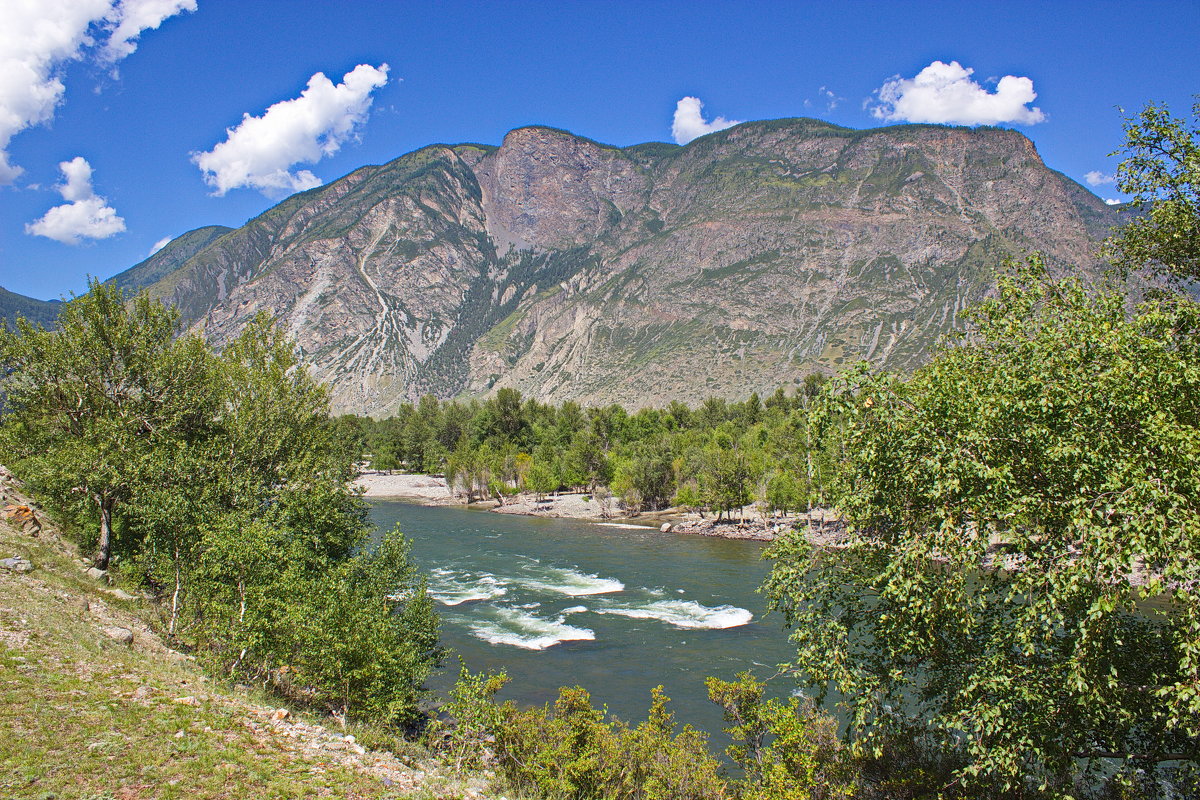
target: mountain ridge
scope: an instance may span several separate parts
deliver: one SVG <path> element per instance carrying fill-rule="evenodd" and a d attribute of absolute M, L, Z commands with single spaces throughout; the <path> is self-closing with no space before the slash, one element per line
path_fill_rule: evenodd
<path fill-rule="evenodd" d="M 541 399 L 645 405 L 709 394 L 740 397 L 863 357 L 900 370 L 918 365 L 932 342 L 954 325 L 954 313 L 987 291 L 999 261 L 1037 248 L 1060 270 L 1093 273 L 1101 268 L 1095 244 L 1120 215 L 1080 185 L 1045 166 L 1028 138 L 1009 129 L 908 125 L 856 130 L 804 118 L 743 123 L 681 145 L 650 142 L 623 147 L 602 144 L 547 125 L 510 130 L 500 146 L 433 144 L 291 197 L 237 228 L 211 236 L 198 247 L 192 231 L 122 276 L 163 274 L 144 284 L 218 344 L 231 339 L 257 311 L 266 311 L 286 325 L 317 376 L 331 383 L 335 408 L 379 415 L 420 394 L 479 395 L 508 385 Z"/>

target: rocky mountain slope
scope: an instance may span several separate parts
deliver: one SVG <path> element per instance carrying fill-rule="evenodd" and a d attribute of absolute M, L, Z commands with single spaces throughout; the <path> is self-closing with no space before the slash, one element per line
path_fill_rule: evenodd
<path fill-rule="evenodd" d="M 1002 260 L 1039 249 L 1061 270 L 1097 270 L 1097 243 L 1119 215 L 1082 187 L 1044 165 L 1030 140 L 1011 130 L 914 125 L 856 131 L 807 118 L 747 123 L 677 146 L 657 142 L 619 149 L 546 127 L 510 131 L 501 147 L 434 145 L 290 198 L 236 230 L 203 229 L 176 240 L 149 260 L 113 279 L 173 302 L 217 344 L 229 340 L 259 311 L 271 313 L 292 333 L 317 375 L 332 384 L 336 409 L 386 415 L 399 401 L 430 393 L 444 397 L 512 386 L 541 399 L 646 405 L 713 395 L 741 397 L 864 358 L 900 370 L 917 365 L 935 340 L 955 324 L 955 313 L 988 289 Z"/>

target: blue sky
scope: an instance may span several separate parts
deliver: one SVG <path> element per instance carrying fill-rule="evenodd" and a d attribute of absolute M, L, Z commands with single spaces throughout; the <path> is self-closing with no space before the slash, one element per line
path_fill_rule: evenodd
<path fill-rule="evenodd" d="M 1107 156 L 1122 143 L 1121 114 L 1161 100 L 1182 116 L 1200 91 L 1200 2 L 997 2 L 993 3 L 879 2 L 424 2 L 265 0 L 2 0 L 0 15 L 0 176 L 0 286 L 43 299 L 83 290 L 88 274 L 106 278 L 142 260 L 159 241 L 205 224 L 238 225 L 277 202 L 289 187 L 330 181 L 364 164 L 381 163 L 435 141 L 500 143 L 505 131 L 542 123 L 617 145 L 672 138 L 673 113 L 685 96 L 703 101 L 703 119 L 751 120 L 806 115 L 857 128 L 887 124 L 924 113 L 973 114 L 995 108 L 1034 141 L 1047 164 L 1082 182 L 1089 171 L 1111 175 L 1118 160 Z M 87 2 L 94 10 L 89 43 L 50 45 L 10 31 L 33 21 L 76 31 L 80 22 L 54 16 L 75 13 Z M 29 84 L 12 65 L 40 67 L 45 81 L 61 80 L 62 95 L 30 110 Z M 305 101 L 267 114 L 268 107 L 300 96 L 318 71 L 330 79 Z M 956 91 L 922 94 L 918 76 L 937 77 Z M 246 114 L 270 119 L 248 127 L 218 149 Z M 244 175 L 247 155 L 273 162 Z M 286 163 L 291 153 L 320 157 L 312 163 Z M 289 145 L 265 153 L 282 129 Z M 1119 198 L 1113 185 L 1093 188 L 1102 197 Z M 1036 100 L 1020 102 L 1031 84 Z"/>

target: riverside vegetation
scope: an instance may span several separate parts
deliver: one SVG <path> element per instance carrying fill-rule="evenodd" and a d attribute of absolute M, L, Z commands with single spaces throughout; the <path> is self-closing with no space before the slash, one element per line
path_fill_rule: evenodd
<path fill-rule="evenodd" d="M 675 401 L 663 409 L 643 409 L 631 414 L 618 405 L 585 409 L 570 400 L 558 407 L 523 398 L 515 389 L 502 389 L 484 402 L 440 402 L 432 396 L 400 407 L 396 415 L 382 420 L 345 416 L 338 421 L 375 468 L 440 473 L 469 499 L 504 498 L 524 490 L 540 495 L 563 490 L 588 491 L 600 508 L 613 500 L 631 515 L 672 505 L 723 515 L 755 501 L 764 512 L 792 512 L 810 507 L 822 494 L 834 463 L 833 454 L 812 437 L 808 408 L 827 378 L 814 373 L 791 395 L 781 388 L 762 402 L 756 393 L 742 403 L 712 397 L 696 408 Z"/>
<path fill-rule="evenodd" d="M 439 720 L 429 722 L 421 705 L 423 680 L 441 658 L 435 615 L 397 531 L 368 548 L 362 506 L 345 488 L 354 456 L 344 422 L 329 421 L 324 393 L 297 365 L 279 332 L 261 320 L 218 355 L 192 336 L 174 337 L 174 314 L 142 296 L 126 305 L 119 291 L 99 285 L 64 308 L 54 332 L 24 324 L 0 337 L 6 376 L 3 455 L 78 536 L 96 547 L 95 561 L 155 597 L 164 635 L 193 650 L 214 676 L 257 680 L 302 704 L 404 730 L 424 727 L 426 740 L 459 768 L 491 769 L 512 791 L 549 798 L 1176 798 L 1200 794 L 1200 379 L 1200 306 L 1169 281 L 1149 291 L 1117 275 L 1101 286 L 1051 277 L 1037 257 L 1001 278 L 998 295 L 969 309 L 967 330 L 908 378 L 850 369 L 809 398 L 735 404 L 710 425 L 684 426 L 644 460 L 675 480 L 675 498 L 694 475 L 704 505 L 703 472 L 678 469 L 663 456 L 681 441 L 719 465 L 724 451 L 745 471 L 747 437 L 766 448 L 775 431 L 792 429 L 804 445 L 782 453 L 800 492 L 820 492 L 848 519 L 849 545 L 836 554 L 789 534 L 768 549 L 775 563 L 764 590 L 793 632 L 798 658 L 783 670 L 823 694 L 832 691 L 848 714 L 843 728 L 806 699 L 769 700 L 753 675 L 708 682 L 710 696 L 726 710 L 739 777 L 724 776 L 700 733 L 674 725 L 664 696 L 654 692 L 647 721 L 634 727 L 610 718 L 579 687 L 563 689 L 551 709 L 529 710 L 493 701 L 505 676 L 461 673 Z M 1165 279 L 1194 277 L 1200 201 L 1200 135 L 1153 105 L 1129 123 L 1129 156 L 1118 175 L 1147 213 L 1111 246 L 1129 276 L 1149 267 Z M 564 410 L 532 406 L 528 426 L 504 427 L 529 405 L 499 394 L 476 412 L 496 425 L 469 450 L 447 445 L 446 466 L 536 430 L 538 418 L 560 421 Z M 551 485 L 574 439 L 536 450 L 528 474 L 540 465 Z M 614 489 L 642 455 L 631 446 L 608 460 Z M 675 412 L 641 412 L 625 419 L 668 427 Z M 580 481 L 597 485 L 606 474 L 597 468 Z M 581 418 L 623 416 L 576 409 Z"/>

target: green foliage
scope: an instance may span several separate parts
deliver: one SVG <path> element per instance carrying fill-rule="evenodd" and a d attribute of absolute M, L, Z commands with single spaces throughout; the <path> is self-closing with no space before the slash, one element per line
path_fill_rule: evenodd
<path fill-rule="evenodd" d="M 21 319 L 13 329 L 0 329 L 0 358 L 5 374 L 4 387 L 7 421 L 0 433 L 0 445 L 11 468 L 19 470 L 35 491 L 61 499 L 76 520 L 89 527 L 95 523 L 96 566 L 106 568 L 111 553 L 114 520 L 144 474 L 151 453 L 163 446 L 173 430 L 190 426 L 194 403 L 206 393 L 203 350 L 195 338 L 174 339 L 177 314 L 142 296 L 127 307 L 120 291 L 93 281 L 88 294 L 62 306 L 57 329 L 47 330 Z"/>
<path fill-rule="evenodd" d="M 751 499 L 750 485 L 754 476 L 750 465 L 741 450 L 727 441 L 719 439 L 700 453 L 700 466 L 698 474 L 700 494 L 706 506 L 721 513 L 727 513 L 745 506 Z"/>
<path fill-rule="evenodd" d="M 427 739 L 435 744 L 444 759 L 458 770 L 483 768 L 489 763 L 490 748 L 510 709 L 494 703 L 494 696 L 509 680 L 506 672 L 471 674 L 460 658 L 459 677 L 449 692 L 449 700 L 441 709 L 448 721 L 443 719 L 435 720 L 427 732 Z"/>
<path fill-rule="evenodd" d="M 1200 279 L 1200 105 L 1199 101 L 1193 108 L 1193 121 L 1173 117 L 1165 105 L 1148 104 L 1138 115 L 1126 121 L 1125 159 L 1118 168 L 1117 183 L 1121 191 L 1134 196 L 1132 207 L 1144 212 L 1127 223 L 1109 243 L 1110 258 L 1127 268 L 1142 268 L 1188 280 Z"/>
<path fill-rule="evenodd" d="M 815 374 L 792 394 L 780 389 L 763 402 L 755 394 L 740 404 L 712 397 L 695 409 L 675 401 L 666 410 L 643 409 L 631 414 L 618 406 L 583 409 L 571 401 L 558 407 L 529 400 L 507 387 L 485 402 L 441 402 L 430 396 L 400 407 L 394 417 L 379 421 L 345 416 L 338 422 L 357 456 L 368 456 L 377 469 L 405 468 L 432 473 L 444 472 L 450 484 L 473 501 L 491 497 L 499 499 L 524 489 L 539 495 L 566 490 L 596 492 L 603 487 L 631 513 L 676 504 L 723 514 L 757 498 L 783 512 L 802 510 L 821 495 L 829 471 L 826 444 L 812 437 L 805 409 L 826 379 Z"/>
<path fill-rule="evenodd" d="M 436 616 L 398 531 L 372 546 L 365 506 L 348 488 L 355 456 L 343 424 L 330 422 L 326 391 L 301 368 L 286 338 L 261 316 L 218 355 L 195 336 L 175 337 L 176 315 L 143 295 L 127 304 L 119 289 L 93 283 L 89 294 L 64 305 L 59 329 L 47 332 L 22 322 L 17 331 L 0 333 L 8 406 L 0 431 L 4 459 L 53 508 L 99 542 L 97 563 L 112 559 L 126 577 L 158 595 L 166 634 L 192 649 L 213 671 L 231 678 L 265 680 L 300 701 L 343 714 L 397 725 L 415 722 L 424 680 L 440 658 Z"/>
<path fill-rule="evenodd" d="M 1191 786 L 1200 753 L 1200 610 L 1194 591 L 1200 568 L 1200 306 L 1177 295 L 1158 297 L 1129 310 L 1125 294 L 1115 288 L 1090 290 L 1075 280 L 1051 281 L 1037 260 L 1001 281 L 999 296 L 969 309 L 970 336 L 945 348 L 908 380 L 858 369 L 837 379 L 814 415 L 818 424 L 838 433 L 844 462 L 831 491 L 851 526 L 851 545 L 839 554 L 815 548 L 798 537 L 779 541 L 769 553 L 776 563 L 764 588 L 793 629 L 798 668 L 813 685 L 836 689 L 849 716 L 849 733 L 858 754 L 884 757 L 891 742 L 920 739 L 958 762 L 956 784 L 1020 796 L 1075 797 L 1128 783 Z"/>
<path fill-rule="evenodd" d="M 509 787 L 525 796 L 586 800 L 720 800 L 731 796 L 748 800 L 817 800 L 850 797 L 855 786 L 855 766 L 838 742 L 836 721 L 814 709 L 810 701 L 793 698 L 785 703 L 764 699 L 764 685 L 743 672 L 734 683 L 708 678 L 709 697 L 724 708 L 734 744 L 728 751 L 743 774 L 740 780 L 729 782 L 708 750 L 707 736 L 686 725 L 679 731 L 661 686 L 653 689 L 646 721 L 632 727 L 594 707 L 587 692 L 580 687 L 562 688 L 552 707 L 520 710 L 510 702 L 496 704 L 494 696 L 508 680 L 506 674 L 470 673 L 464 666 L 443 710 L 450 721 L 435 723 L 429 737 L 447 761 L 460 769 L 491 766 Z"/>
<path fill-rule="evenodd" d="M 588 693 L 579 687 L 561 689 L 552 709 L 519 709 L 511 703 L 497 704 L 491 698 L 506 682 L 506 675 L 471 674 L 464 668 L 444 710 L 454 719 L 451 726 L 442 724 L 435 734 L 446 760 L 464 766 L 478 766 L 486 749 L 494 770 L 508 785 L 521 793 L 538 797 L 571 800 L 706 800 L 726 797 L 725 783 L 719 775 L 717 762 L 707 751 L 707 737 L 688 726 L 678 731 L 661 686 L 653 690 L 649 719 L 634 728 L 592 706 Z"/>
<path fill-rule="evenodd" d="M 837 737 L 837 723 L 833 718 L 814 709 L 810 700 L 793 697 L 786 703 L 771 699 L 764 700 L 765 684 L 754 679 L 750 672 L 741 672 L 733 683 L 710 677 L 705 681 L 710 699 L 725 710 L 726 730 L 734 741 L 726 752 L 744 772 L 744 786 L 738 796 L 746 800 L 820 800 L 852 797 L 855 786 L 854 765 L 845 757 Z"/>
<path fill-rule="evenodd" d="M 349 559 L 339 563 L 314 582 L 302 582 L 297 588 L 308 593 L 286 608 L 298 641 L 285 643 L 280 658 L 293 654 L 291 680 L 308 691 L 310 700 L 340 712 L 342 716 L 353 714 L 387 724 L 412 726 L 418 719 L 423 683 L 443 655 L 432 601 L 426 594 L 425 583 L 408 560 L 409 544 L 396 528 L 375 547 L 361 550 Z"/>

